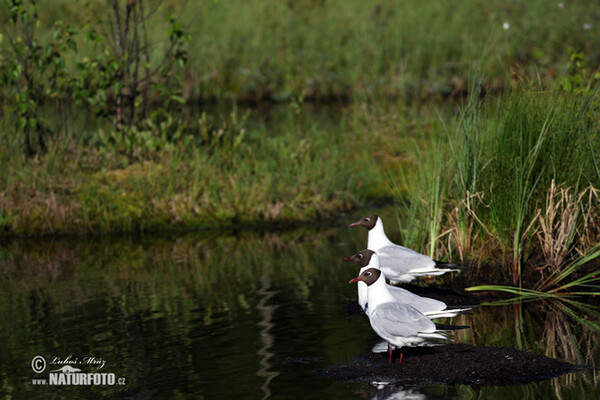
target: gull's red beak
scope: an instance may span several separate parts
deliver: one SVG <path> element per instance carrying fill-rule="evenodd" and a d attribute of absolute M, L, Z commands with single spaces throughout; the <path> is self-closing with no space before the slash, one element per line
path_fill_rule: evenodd
<path fill-rule="evenodd" d="M 360 221 L 352 223 L 348 226 L 351 227 L 360 226 Z"/>
<path fill-rule="evenodd" d="M 361 280 L 359 277 L 358 277 L 351 279 L 349 282 L 349 284 L 355 283 Z"/>
<path fill-rule="evenodd" d="M 353 258 L 351 257 L 346 257 L 341 260 L 343 261 L 353 261 Z"/>

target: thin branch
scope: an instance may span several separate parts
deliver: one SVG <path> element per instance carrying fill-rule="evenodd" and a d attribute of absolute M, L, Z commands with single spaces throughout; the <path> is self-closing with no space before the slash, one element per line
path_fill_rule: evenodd
<path fill-rule="evenodd" d="M 160 6 L 165 1 L 161 0 L 157 2 L 156 2 L 154 6 L 148 13 L 144 15 L 143 11 L 143 7 L 141 3 L 144 1 L 142 0 L 137 0 L 140 1 L 140 5 L 142 14 L 142 17 L 139 23 L 145 25 L 146 21 L 154 15 L 158 10 Z"/>
<path fill-rule="evenodd" d="M 139 25 L 138 21 L 137 8 L 134 3 L 133 10 L 133 19 L 134 25 L 133 32 L 134 54 L 134 61 L 133 78 L 130 91 L 130 125 L 135 118 L 135 100 L 137 96 L 138 77 L 139 63 L 140 58 L 139 51 L 140 51 L 139 44 L 139 38 L 138 33 Z"/>
<path fill-rule="evenodd" d="M 112 0 L 112 3 L 115 21 L 115 53 L 118 59 L 120 59 L 121 41 L 120 20 L 120 16 L 118 4 L 118 0 Z M 116 118 L 115 127 L 117 131 L 121 131 L 122 119 L 122 95 L 120 90 L 116 95 Z M 122 68 L 122 62 L 120 62 L 119 68 L 116 74 L 116 80 L 122 80 L 123 73 Z"/>
<path fill-rule="evenodd" d="M 148 36 L 145 22 L 141 24 L 142 27 L 143 45 L 140 50 L 143 52 L 145 61 L 145 68 L 144 66 L 145 75 L 148 76 L 150 72 L 150 58 L 148 42 Z M 149 85 L 144 85 L 144 89 L 143 102 L 144 108 L 143 112 L 145 117 L 148 117 L 148 102 L 150 93 L 149 89 Z M 144 4 L 143 0 L 139 0 L 140 12 L 144 18 Z M 147 15 L 150 15 L 154 13 L 158 7 L 158 3 L 154 10 Z"/>

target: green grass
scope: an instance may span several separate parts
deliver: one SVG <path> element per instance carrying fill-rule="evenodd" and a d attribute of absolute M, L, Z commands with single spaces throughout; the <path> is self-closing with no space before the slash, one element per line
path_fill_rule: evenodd
<path fill-rule="evenodd" d="M 397 166 L 398 172 L 397 176 L 393 174 L 389 176 L 391 184 L 394 189 L 394 194 L 400 201 L 396 208 L 397 212 L 396 219 L 401 227 L 402 241 L 405 246 L 415 249 L 431 256 L 437 255 L 441 246 L 441 227 L 447 175 L 443 172 L 445 165 L 446 148 L 439 140 L 422 138 L 413 140 L 407 150 L 412 155 L 411 160 L 416 163 L 416 168 L 408 168 L 405 161 Z M 422 131 L 420 135 L 427 135 Z"/>
<path fill-rule="evenodd" d="M 53 145 L 47 155 L 31 161 L 0 150 L 5 163 L 2 172 L 7 186 L 2 193 L 2 234 L 104 233 L 119 231 L 144 231 L 299 222 L 332 217 L 338 212 L 376 200 L 396 199 L 402 244 L 441 259 L 458 259 L 469 266 L 488 264 L 501 273 L 500 281 L 518 286 L 520 279 L 535 280 L 532 266 L 544 269 L 541 278 L 550 280 L 543 290 L 553 290 L 556 268 L 540 249 L 556 238 L 550 245 L 564 243 L 564 262 L 569 263 L 579 254 L 586 254 L 598 239 L 598 176 L 594 169 L 600 141 L 597 135 L 599 110 L 593 92 L 540 91 L 525 87 L 500 97 L 488 96 L 482 102 L 474 96 L 459 109 L 452 105 L 435 110 L 415 104 L 407 107 L 401 102 L 358 103 L 336 110 L 293 104 L 275 109 L 272 116 L 238 110 L 201 116 L 197 127 L 173 121 L 116 135 L 100 126 L 96 140 L 79 141 L 71 136 Z M 541 217 L 548 211 L 551 185 L 570 191 L 573 206 L 554 207 L 561 219 L 568 212 L 573 221 L 567 242 L 558 242 L 561 225 L 551 221 L 542 236 Z"/>
<path fill-rule="evenodd" d="M 169 15 L 179 16 L 192 39 L 187 45 L 187 63 L 154 85 L 172 88 L 154 93 L 160 117 L 143 119 L 116 132 L 113 117 L 93 119 L 94 106 L 83 110 L 57 100 L 66 93 L 43 94 L 35 105 L 29 97 L 15 106 L 16 83 L 3 86 L 0 96 L 6 116 L 0 123 L 0 181 L 0 236 L 69 233 L 98 233 L 298 222 L 331 217 L 340 211 L 372 202 L 395 201 L 403 244 L 441 259 L 457 259 L 468 265 L 494 264 L 501 272 L 500 282 L 519 286 L 522 279 L 534 280 L 531 266 L 540 267 L 548 290 L 556 286 L 556 270 L 592 249 L 598 238 L 600 170 L 599 106 L 596 93 L 598 48 L 600 4 L 579 1 L 567 2 L 562 9 L 537 0 L 523 4 L 469 0 L 455 4 L 414 2 L 313 1 L 300 3 L 281 1 L 193 2 L 165 1 L 152 20 L 150 64 L 159 62 L 161 51 L 168 43 Z M 84 40 L 85 23 L 110 33 L 109 20 L 99 20 L 106 3 L 94 0 L 85 5 L 39 1 L 39 23 L 34 30 L 42 50 L 52 39 L 54 23 L 62 19 L 75 27 L 76 52 L 66 49 L 46 63 L 42 81 L 55 69 L 66 75 L 55 81 L 66 86 L 77 73 L 77 63 L 96 55 L 100 45 Z M 269 100 L 283 104 L 265 111 L 238 109 L 238 100 Z M 189 101 L 201 100 L 200 111 L 159 106 L 180 95 Z M 0 44 L 2 60 L 9 60 L 11 30 L 7 22 Z M 39 134 L 45 145 L 31 144 L 33 153 L 22 155 L 26 134 Z M 29 125 L 43 120 L 44 132 L 17 128 L 25 119 Z M 220 100 L 226 111 L 212 110 L 205 100 Z M 352 99 L 329 109 L 321 100 Z M 34 113 L 20 112 L 19 107 L 35 107 Z M 465 103 L 445 102 L 448 97 Z M 562 203 L 554 197 L 566 196 Z"/>
<path fill-rule="evenodd" d="M 216 122 L 206 129 L 205 135 L 219 138 L 209 143 L 191 129 L 176 131 L 177 141 L 164 140 L 168 127 L 155 127 L 155 131 L 133 131 L 115 136 L 99 147 L 93 143 L 85 145 L 72 143 L 35 160 L 14 157 L 6 151 L 0 151 L 8 162 L 3 169 L 6 185 L 0 195 L 4 209 L 5 234 L 25 235 L 67 233 L 93 233 L 165 229 L 184 229 L 220 225 L 249 225 L 306 221 L 330 217 L 334 213 L 360 204 L 365 198 L 362 189 L 368 181 L 378 182 L 383 179 L 379 168 L 363 148 L 354 149 L 357 133 L 344 132 L 349 113 L 335 120 L 317 113 L 297 113 L 288 108 L 287 116 L 272 123 L 265 123 L 260 116 L 234 124 L 234 128 Z M 241 118 L 229 115 L 228 120 Z"/>
<path fill-rule="evenodd" d="M 584 2 L 569 2 L 566 8 L 550 7 L 543 0 L 510 5 L 499 1 L 467 1 L 454 4 L 408 1 L 400 3 L 389 1 L 378 3 L 334 0 L 299 3 L 275 1 L 239 2 L 234 6 L 225 2 L 205 3 L 192 27 L 194 38 L 190 51 L 195 94 L 203 97 L 252 96 L 282 99 L 291 95 L 324 98 L 360 93 L 417 96 L 447 96 L 453 91 L 466 89 L 465 73 L 484 56 L 484 74 L 490 87 L 504 86 L 510 80 L 509 70 L 525 75 L 561 73 L 565 70 L 569 46 L 592 53 L 598 44 L 594 29 L 584 31 L 582 25 L 600 13 L 600 6 Z M 510 22 L 511 28 L 505 32 L 502 27 L 504 21 Z"/>
<path fill-rule="evenodd" d="M 401 231 L 407 231 L 402 240 L 406 245 L 439 258 L 453 258 L 455 250 L 461 262 L 475 266 L 483 263 L 504 271 L 499 279 L 518 288 L 526 278 L 528 287 L 546 291 L 562 290 L 565 277 L 572 277 L 584 263 L 571 264 L 581 254 L 588 263 L 598 256 L 594 246 L 598 239 L 598 213 L 599 199 L 596 188 L 600 187 L 600 180 L 595 172 L 597 150 L 600 146 L 598 119 L 600 110 L 594 90 L 571 92 L 558 89 L 543 91 L 523 86 L 498 98 L 491 96 L 482 101 L 470 98 L 457 116 L 431 132 L 429 141 L 422 141 L 411 151 L 415 164 L 405 165 L 404 172 L 392 175 L 392 180 L 396 179 L 396 196 L 405 200 L 398 208 Z M 583 278 L 586 283 L 593 283 L 592 275 Z M 564 267 L 577 264 L 577 268 Z"/>
<path fill-rule="evenodd" d="M 503 292 L 515 295 L 515 298 L 510 300 L 527 300 L 545 298 L 549 298 L 563 300 L 574 297 L 586 295 L 600 295 L 600 286 L 598 283 L 600 279 L 597 275 L 597 271 L 579 273 L 582 267 L 600 257 L 600 245 L 596 245 L 584 253 L 584 254 L 573 259 L 552 272 L 549 276 L 537 283 L 533 290 L 520 287 L 496 285 L 488 285 L 474 286 L 466 289 L 472 291 L 484 291 Z M 578 277 L 573 277 L 577 273 Z"/>
<path fill-rule="evenodd" d="M 532 250 L 538 248 L 535 232 L 539 230 L 537 214 L 545 211 L 550 187 L 554 181 L 560 187 L 571 188 L 576 195 L 590 186 L 599 188 L 600 182 L 591 172 L 595 157 L 592 150 L 600 145 L 596 134 L 598 125 L 595 119 L 599 111 L 594 92 L 588 94 L 582 93 L 577 95 L 557 92 L 550 93 L 517 91 L 509 96 L 508 102 L 493 113 L 500 116 L 497 125 L 493 124 L 482 131 L 487 135 L 482 162 L 487 164 L 481 168 L 478 190 L 483 192 L 489 207 L 482 207 L 479 217 L 486 220 L 491 231 L 502 239 L 503 246 L 512 252 L 513 284 L 519 284 L 521 263 L 524 259 L 536 257 L 536 252 Z M 584 202 L 577 205 L 577 211 L 586 212 Z M 584 244 L 580 250 L 586 250 Z"/>
<path fill-rule="evenodd" d="M 569 49 L 583 53 L 583 62 L 594 63 L 600 48 L 597 19 L 600 14 L 600 4 L 584 1 L 570 1 L 562 8 L 542 0 L 515 2 L 469 0 L 456 3 L 438 2 L 432 3 L 410 0 L 401 2 L 387 1 L 375 3 L 358 0 L 314 0 L 302 2 L 263 0 L 198 2 L 178 0 L 166 0 L 151 20 L 152 29 L 148 30 L 154 61 L 167 44 L 168 15 L 178 17 L 191 35 L 187 65 L 174 82 L 181 82 L 189 99 L 244 98 L 286 101 L 293 97 L 328 99 L 351 96 L 401 95 L 410 98 L 440 98 L 457 95 L 468 88 L 467 72 L 480 64 L 487 89 L 496 89 L 513 85 L 516 80 L 531 76 L 547 82 L 568 72 Z M 105 1 L 95 0 L 82 4 L 64 1 L 39 0 L 40 27 L 38 31 L 42 40 L 51 36 L 54 23 L 62 19 L 82 31 L 87 22 L 111 33 Z M 75 59 L 93 55 L 99 50 L 81 37 L 77 39 L 79 52 Z M 511 26 L 507 31 L 502 28 L 506 21 Z M 0 46 L 9 45 L 5 39 Z"/>

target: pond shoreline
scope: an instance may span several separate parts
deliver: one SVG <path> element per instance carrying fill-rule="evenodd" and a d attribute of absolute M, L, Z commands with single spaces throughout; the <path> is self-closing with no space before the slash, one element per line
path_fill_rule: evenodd
<path fill-rule="evenodd" d="M 285 219 L 265 221 L 259 219 L 252 221 L 240 222 L 235 219 L 221 220 L 210 220 L 190 221 L 183 223 L 171 223 L 161 224 L 158 220 L 154 223 L 150 223 L 144 228 L 138 227 L 128 230 L 117 228 L 111 231 L 82 231 L 75 229 L 54 232 L 41 230 L 29 233 L 14 233 L 6 227 L 0 226 L 0 240 L 7 241 L 14 239 L 39 239 L 43 238 L 58 239 L 97 238 L 111 237 L 172 236 L 208 232 L 212 232 L 225 235 L 230 233 L 245 232 L 282 232 L 307 227 L 320 228 L 341 227 L 347 225 L 339 222 L 339 217 L 355 212 L 363 207 L 332 211 L 333 216 L 311 220 L 301 219 Z"/>

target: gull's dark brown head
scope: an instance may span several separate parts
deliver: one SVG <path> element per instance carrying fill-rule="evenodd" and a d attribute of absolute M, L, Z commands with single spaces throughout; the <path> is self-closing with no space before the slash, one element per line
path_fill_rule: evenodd
<path fill-rule="evenodd" d="M 352 257 L 348 257 L 341 259 L 344 261 L 353 261 L 358 263 L 361 267 L 361 268 L 366 267 L 370 263 L 372 256 L 374 253 L 374 251 L 368 249 L 364 249 L 351 256 Z"/>
<path fill-rule="evenodd" d="M 377 215 L 373 214 L 369 214 L 364 217 L 358 221 L 353 223 L 348 226 L 352 227 L 359 226 L 363 226 L 370 230 L 374 227 L 377 221 L 378 217 Z"/>
<path fill-rule="evenodd" d="M 378 269 L 373 268 L 369 268 L 364 271 L 357 277 L 349 281 L 349 283 L 355 283 L 359 281 L 363 281 L 364 282 L 369 286 L 378 280 L 382 272 Z"/>

